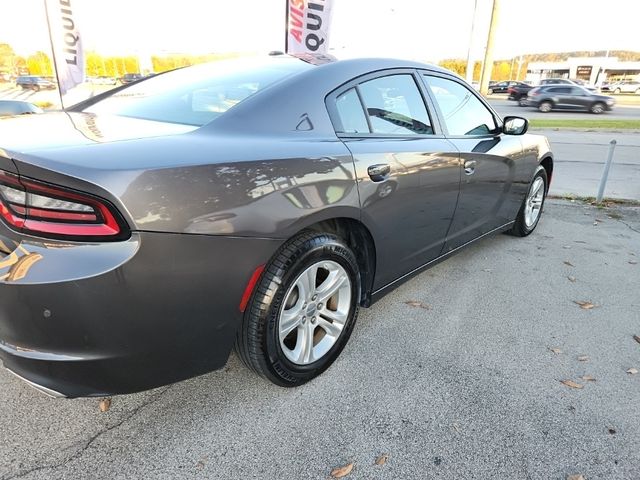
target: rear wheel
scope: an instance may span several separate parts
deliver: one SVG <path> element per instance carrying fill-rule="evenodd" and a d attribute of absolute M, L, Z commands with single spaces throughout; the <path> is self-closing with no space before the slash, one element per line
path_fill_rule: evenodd
<path fill-rule="evenodd" d="M 600 114 L 604 112 L 605 110 L 605 105 L 599 101 L 591 106 L 590 111 L 595 114 Z"/>
<path fill-rule="evenodd" d="M 542 211 L 547 191 L 548 180 L 546 171 L 543 166 L 538 166 L 531 182 L 529 189 L 513 226 L 507 233 L 517 236 L 523 237 L 529 235 L 536 227 L 539 221 Z"/>
<path fill-rule="evenodd" d="M 546 113 L 550 112 L 553 108 L 553 104 L 552 103 L 548 101 L 541 102 L 538 108 L 540 112 Z"/>
<path fill-rule="evenodd" d="M 242 360 L 248 367 L 277 385 L 291 387 L 303 384 L 320 374 L 331 365 L 341 352 L 349 338 L 357 317 L 360 292 L 360 280 L 356 257 L 342 239 L 334 235 L 314 232 L 304 232 L 285 243 L 266 267 L 244 316 L 242 326 L 237 336 L 235 348 Z"/>

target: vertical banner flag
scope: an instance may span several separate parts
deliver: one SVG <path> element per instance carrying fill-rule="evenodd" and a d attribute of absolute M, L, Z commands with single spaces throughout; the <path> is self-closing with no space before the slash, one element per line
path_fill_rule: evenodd
<path fill-rule="evenodd" d="M 61 95 L 77 85 L 84 82 L 85 76 L 84 54 L 81 37 L 74 8 L 72 7 L 71 0 L 44 0 L 47 19 L 57 78 Z"/>
<path fill-rule="evenodd" d="M 330 28 L 333 0 L 287 0 L 287 22 L 286 45 L 286 53 L 293 54 L 304 54 L 308 53 L 323 54 L 328 53 L 329 28 Z"/>

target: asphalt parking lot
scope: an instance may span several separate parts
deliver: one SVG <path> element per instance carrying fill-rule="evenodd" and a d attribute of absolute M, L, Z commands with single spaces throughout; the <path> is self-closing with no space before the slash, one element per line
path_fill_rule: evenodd
<path fill-rule="evenodd" d="M 640 345 L 632 336 L 640 333 L 640 208 L 623 206 L 601 209 L 575 202 L 550 200 L 536 233 L 524 239 L 500 235 L 486 239 L 413 279 L 369 309 L 362 311 L 350 342 L 337 362 L 321 377 L 298 389 L 280 389 L 250 374 L 233 356 L 224 370 L 153 391 L 114 398 L 109 412 L 100 413 L 97 399 L 52 400 L 30 389 L 4 371 L 0 371 L 0 479 L 46 479 L 123 478 L 326 479 L 333 467 L 354 463 L 349 479 L 497 478 L 564 479 L 570 474 L 582 474 L 588 479 L 637 479 L 640 460 L 640 374 L 626 373 L 631 367 L 640 370 Z M 379 455 L 389 455 L 385 465 L 373 464 Z M 575 389 L 562 382 L 573 381 Z"/>

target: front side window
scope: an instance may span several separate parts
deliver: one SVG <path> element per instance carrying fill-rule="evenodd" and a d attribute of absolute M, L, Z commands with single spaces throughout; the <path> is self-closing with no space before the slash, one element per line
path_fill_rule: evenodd
<path fill-rule="evenodd" d="M 398 74 L 378 78 L 362 83 L 359 87 L 373 133 L 396 135 L 413 135 L 434 134 L 424 101 L 412 75 L 408 74 Z"/>
<path fill-rule="evenodd" d="M 489 109 L 468 89 L 461 84 L 445 78 L 432 76 L 425 76 L 427 83 L 439 106 L 449 133 L 456 136 L 465 135 L 486 135 L 494 132 L 497 128 L 494 117 Z"/>

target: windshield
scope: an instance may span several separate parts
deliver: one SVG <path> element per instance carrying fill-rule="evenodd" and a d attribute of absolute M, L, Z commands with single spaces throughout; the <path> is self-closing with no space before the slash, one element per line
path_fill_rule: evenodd
<path fill-rule="evenodd" d="M 219 116 L 243 100 L 268 86 L 293 74 L 314 67 L 310 64 L 291 58 L 278 58 L 223 61 L 184 68 L 149 78 L 117 91 L 112 95 L 88 107 L 84 111 L 97 114 L 109 114 L 156 121 L 202 126 Z"/>

